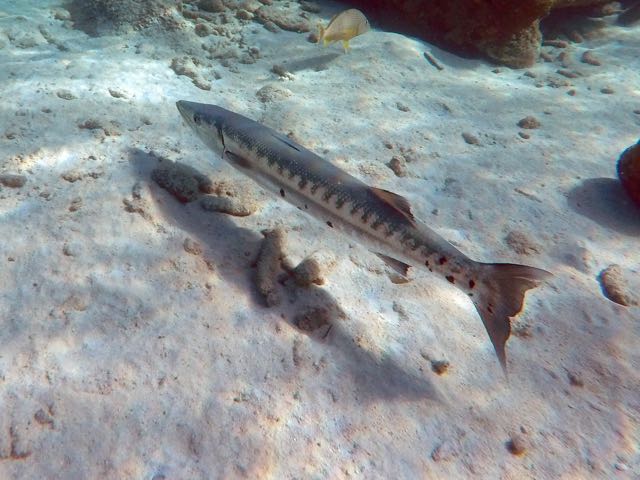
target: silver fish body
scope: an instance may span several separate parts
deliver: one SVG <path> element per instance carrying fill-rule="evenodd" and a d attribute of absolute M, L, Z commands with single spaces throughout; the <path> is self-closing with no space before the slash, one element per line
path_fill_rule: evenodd
<path fill-rule="evenodd" d="M 547 277 L 550 273 L 531 267 L 512 264 L 486 264 L 472 260 L 423 223 L 414 218 L 407 199 L 388 191 L 371 187 L 283 135 L 253 120 L 218 106 L 179 100 L 177 107 L 185 120 L 209 148 L 268 190 L 325 223 L 355 238 L 371 250 L 390 260 L 397 260 L 398 264 L 421 265 L 432 272 L 438 273 L 467 294 L 476 306 L 491 339 L 501 365 L 506 372 L 505 344 L 510 334 L 510 317 L 516 315 L 522 308 L 525 292 Z"/>

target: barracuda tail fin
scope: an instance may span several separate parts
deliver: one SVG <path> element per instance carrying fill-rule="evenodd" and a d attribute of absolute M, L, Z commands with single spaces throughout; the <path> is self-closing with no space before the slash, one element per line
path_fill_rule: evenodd
<path fill-rule="evenodd" d="M 473 299 L 474 303 L 492 342 L 497 357 L 506 376 L 507 370 L 505 345 L 511 331 L 510 318 L 518 314 L 522 309 L 526 291 L 537 286 L 552 275 L 548 272 L 537 268 L 515 264 L 501 264 L 480 264 L 480 272 L 483 279 L 477 287 Z"/>

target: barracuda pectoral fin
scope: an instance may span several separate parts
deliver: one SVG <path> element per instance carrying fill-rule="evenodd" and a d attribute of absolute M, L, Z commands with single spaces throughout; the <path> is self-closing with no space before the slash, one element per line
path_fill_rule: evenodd
<path fill-rule="evenodd" d="M 374 252 L 381 260 L 391 268 L 401 275 L 407 278 L 409 270 L 411 266 L 401 261 L 378 252 Z"/>
<path fill-rule="evenodd" d="M 225 150 L 224 155 L 229 162 L 235 166 L 245 169 L 252 169 L 252 163 L 245 158 L 238 155 L 228 150 Z"/>
<path fill-rule="evenodd" d="M 415 218 L 411 210 L 411 206 L 408 200 L 404 197 L 389 191 L 382 189 L 371 187 L 372 193 L 382 200 L 386 202 L 400 213 L 404 215 L 410 222 L 415 223 Z"/>

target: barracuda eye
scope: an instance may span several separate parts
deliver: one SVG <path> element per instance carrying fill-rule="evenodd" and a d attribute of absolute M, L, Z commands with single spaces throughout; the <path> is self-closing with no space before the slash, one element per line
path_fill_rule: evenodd
<path fill-rule="evenodd" d="M 202 119 L 200 115 L 196 113 L 196 114 L 193 115 L 193 120 L 196 125 L 200 125 L 202 121 Z"/>

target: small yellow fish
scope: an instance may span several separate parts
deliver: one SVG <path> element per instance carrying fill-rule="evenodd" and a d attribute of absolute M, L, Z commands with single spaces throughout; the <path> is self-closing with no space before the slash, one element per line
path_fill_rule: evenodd
<path fill-rule="evenodd" d="M 341 39 L 345 52 L 349 50 L 349 40 L 370 30 L 370 26 L 368 21 L 362 12 L 356 9 L 348 9 L 333 17 L 330 21 L 326 28 L 319 24 L 319 38 L 318 43 L 323 42 L 324 46 Z"/>

